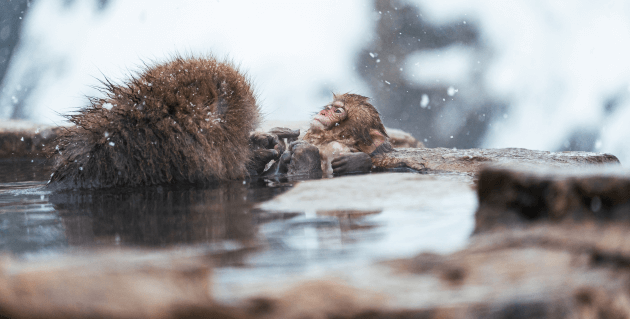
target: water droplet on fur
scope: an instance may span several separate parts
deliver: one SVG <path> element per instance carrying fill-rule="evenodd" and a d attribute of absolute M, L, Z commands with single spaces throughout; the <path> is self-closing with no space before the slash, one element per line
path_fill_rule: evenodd
<path fill-rule="evenodd" d="M 24 137 L 21 137 L 21 141 L 24 141 Z"/>
<path fill-rule="evenodd" d="M 339 126 L 339 123 L 336 123 L 335 126 Z"/>
<path fill-rule="evenodd" d="M 83 168 L 84 167 L 79 167 L 79 171 L 80 169 L 82 172 Z"/>
<path fill-rule="evenodd" d="M 104 135 L 106 138 L 109 137 L 109 133 L 107 132 L 108 131 L 104 132 Z"/>
<path fill-rule="evenodd" d="M 109 142 L 109 145 L 113 147 L 114 145 L 115 147 L 115 143 L 113 142 Z"/>

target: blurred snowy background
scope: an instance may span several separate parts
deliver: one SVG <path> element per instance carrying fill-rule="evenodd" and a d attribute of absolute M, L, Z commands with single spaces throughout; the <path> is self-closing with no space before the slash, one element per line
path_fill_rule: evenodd
<path fill-rule="evenodd" d="M 522 147 L 552 151 L 575 150 L 606 152 L 617 155 L 624 164 L 630 160 L 630 127 L 624 124 L 630 120 L 630 2 L 622 0 L 603 1 L 575 0 L 556 1 L 534 0 L 497 1 L 489 0 L 373 0 L 253 1 L 59 0 L 0 0 L 0 119 L 26 119 L 46 123 L 63 123 L 59 115 L 86 105 L 85 95 L 99 95 L 93 87 L 105 76 L 120 82 L 144 61 L 162 61 L 175 52 L 198 54 L 211 53 L 234 60 L 254 79 L 267 120 L 306 120 L 331 98 L 331 92 L 351 92 L 372 96 L 387 126 L 406 130 L 431 147 Z"/>

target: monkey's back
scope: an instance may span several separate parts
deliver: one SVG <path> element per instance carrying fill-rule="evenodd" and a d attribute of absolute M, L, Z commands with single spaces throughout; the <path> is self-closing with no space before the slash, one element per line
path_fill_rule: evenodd
<path fill-rule="evenodd" d="M 103 90 L 106 94 L 105 98 L 91 98 L 89 106 L 68 117 L 75 126 L 70 127 L 59 136 L 54 154 L 54 168 L 49 185 L 64 188 L 94 188 L 153 185 L 178 182 L 203 183 L 241 178 L 247 174 L 246 166 L 251 157 L 251 151 L 248 145 L 249 133 L 258 125 L 259 111 L 253 90 L 248 79 L 229 63 L 219 62 L 213 58 L 186 58 L 177 57 L 166 63 L 148 67 L 122 85 L 105 82 Z"/>

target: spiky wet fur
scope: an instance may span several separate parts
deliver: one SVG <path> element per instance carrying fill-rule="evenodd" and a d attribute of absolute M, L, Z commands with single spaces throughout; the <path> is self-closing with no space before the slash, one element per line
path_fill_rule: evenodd
<path fill-rule="evenodd" d="M 138 186 L 180 182 L 203 183 L 241 178 L 247 175 L 246 166 L 252 155 L 248 142 L 249 133 L 258 125 L 260 113 L 250 81 L 229 63 L 216 61 L 213 57 L 185 58 L 178 56 L 165 63 L 147 67 L 120 86 L 104 81 L 105 98 L 91 98 L 89 106 L 67 117 L 75 126 L 70 127 L 58 137 L 50 185 L 66 188 L 99 188 L 123 186 Z"/>

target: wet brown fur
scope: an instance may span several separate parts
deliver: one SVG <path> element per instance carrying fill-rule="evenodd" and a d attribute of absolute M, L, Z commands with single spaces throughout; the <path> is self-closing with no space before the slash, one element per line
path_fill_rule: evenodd
<path fill-rule="evenodd" d="M 309 129 L 303 138 L 306 141 L 317 146 L 326 144 L 333 141 L 337 141 L 347 146 L 353 151 L 363 151 L 373 145 L 374 141 L 370 133 L 375 129 L 387 139 L 388 136 L 381 121 L 379 113 L 374 106 L 369 103 L 369 98 L 361 95 L 347 93 L 340 95 L 335 94 L 333 102 L 338 101 L 342 102 L 347 113 L 347 118 L 330 129 L 322 131 L 316 131 Z"/>
<path fill-rule="evenodd" d="M 67 129 L 58 137 L 54 158 L 54 168 L 49 185 L 73 188 L 94 188 L 153 185 L 178 182 L 203 183 L 241 178 L 247 175 L 247 164 L 252 156 L 248 141 L 249 134 L 258 125 L 260 113 L 250 81 L 229 63 L 216 61 L 213 57 L 187 58 L 177 56 L 168 62 L 146 67 L 122 85 L 114 84 L 106 80 L 102 89 L 106 98 L 90 98 L 90 105 L 67 118 L 75 125 Z"/>

